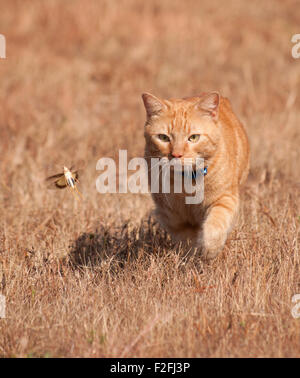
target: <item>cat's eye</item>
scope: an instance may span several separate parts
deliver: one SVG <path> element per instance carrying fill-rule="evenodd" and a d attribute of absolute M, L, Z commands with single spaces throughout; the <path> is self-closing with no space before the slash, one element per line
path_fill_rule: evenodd
<path fill-rule="evenodd" d="M 188 139 L 190 142 L 194 143 L 198 142 L 200 138 L 200 134 L 195 134 L 191 135 Z"/>
<path fill-rule="evenodd" d="M 158 137 L 161 141 L 166 142 L 170 142 L 170 139 L 168 135 L 164 134 L 158 134 Z"/>

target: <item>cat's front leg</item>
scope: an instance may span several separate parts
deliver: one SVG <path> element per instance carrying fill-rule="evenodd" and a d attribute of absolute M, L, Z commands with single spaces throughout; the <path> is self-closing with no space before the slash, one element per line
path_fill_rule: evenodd
<path fill-rule="evenodd" d="M 238 207 L 238 196 L 230 195 L 223 195 L 217 202 L 212 205 L 208 211 L 208 214 L 204 222 L 200 236 L 198 240 L 198 245 L 201 245 L 202 249 L 202 256 L 207 259 L 211 259 L 216 257 L 223 248 L 227 238 L 229 232 L 230 232 Z"/>

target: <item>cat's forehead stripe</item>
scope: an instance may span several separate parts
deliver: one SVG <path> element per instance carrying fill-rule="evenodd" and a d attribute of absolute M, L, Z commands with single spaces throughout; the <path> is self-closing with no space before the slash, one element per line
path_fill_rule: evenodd
<path fill-rule="evenodd" d="M 182 133 L 185 132 L 185 133 L 189 131 L 189 126 L 187 114 L 187 109 L 181 108 L 177 108 L 174 112 L 174 114 L 171 121 L 171 129 Z"/>

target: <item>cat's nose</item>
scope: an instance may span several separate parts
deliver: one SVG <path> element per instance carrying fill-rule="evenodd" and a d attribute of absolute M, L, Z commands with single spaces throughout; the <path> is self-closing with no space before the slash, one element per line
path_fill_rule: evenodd
<path fill-rule="evenodd" d="M 179 152 L 173 151 L 172 154 L 173 157 L 177 158 L 181 158 L 183 155 L 183 154 Z"/>

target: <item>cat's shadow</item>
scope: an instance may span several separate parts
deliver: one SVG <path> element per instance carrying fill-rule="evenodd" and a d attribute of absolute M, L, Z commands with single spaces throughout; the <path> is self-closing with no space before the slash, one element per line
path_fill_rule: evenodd
<path fill-rule="evenodd" d="M 84 233 L 76 240 L 71 248 L 69 255 L 70 264 L 74 267 L 100 267 L 107 262 L 113 262 L 113 265 L 122 269 L 127 262 L 139 259 L 145 259 L 150 255 L 161 255 L 166 253 L 166 250 L 176 252 L 176 245 L 171 238 L 151 216 L 140 221 L 142 222 L 137 226 L 133 226 L 129 223 L 125 222 L 122 226 L 112 228 L 103 226 L 93 232 Z"/>

